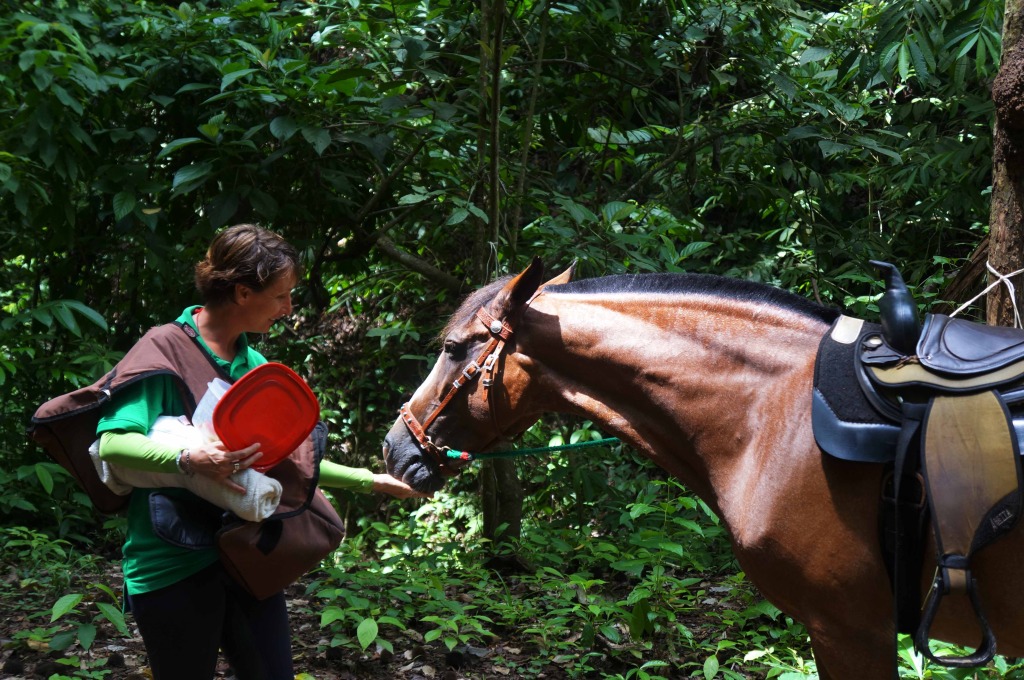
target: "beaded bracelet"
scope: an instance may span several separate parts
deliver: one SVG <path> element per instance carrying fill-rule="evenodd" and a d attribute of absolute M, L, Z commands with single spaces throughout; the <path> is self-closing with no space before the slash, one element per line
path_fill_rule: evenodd
<path fill-rule="evenodd" d="M 191 453 L 190 449 L 186 448 L 179 451 L 176 462 L 179 469 L 183 473 L 190 477 L 194 475 L 194 472 L 191 465 Z"/>

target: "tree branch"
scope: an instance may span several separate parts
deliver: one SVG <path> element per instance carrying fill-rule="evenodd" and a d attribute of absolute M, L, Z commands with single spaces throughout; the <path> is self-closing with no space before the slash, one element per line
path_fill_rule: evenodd
<path fill-rule="evenodd" d="M 464 283 L 454 276 L 435 267 L 424 260 L 412 254 L 397 247 L 391 239 L 385 236 L 379 236 L 376 245 L 379 251 L 391 259 L 446 289 L 459 294 L 463 293 L 465 289 Z"/>

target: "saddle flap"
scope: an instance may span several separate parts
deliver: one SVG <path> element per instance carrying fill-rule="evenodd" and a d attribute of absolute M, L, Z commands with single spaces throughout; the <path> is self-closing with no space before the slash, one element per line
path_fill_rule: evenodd
<path fill-rule="evenodd" d="M 1011 527 L 1019 514 L 1019 447 L 1010 414 L 996 393 L 990 391 L 971 395 L 939 396 L 932 400 L 924 425 L 922 459 L 940 554 L 967 556 Z M 1015 497 L 1016 503 L 1008 505 Z"/>
<path fill-rule="evenodd" d="M 1009 410 L 995 390 L 967 395 L 934 397 L 929 404 L 923 425 L 921 457 L 937 547 L 937 572 L 922 611 L 921 621 L 914 636 L 915 647 L 931 660 L 944 666 L 968 667 L 986 664 L 995 654 L 996 638 L 988 622 L 971 567 L 971 558 L 974 553 L 1011 529 L 1017 523 L 1021 510 L 1019 446 Z M 983 637 L 974 652 L 960 656 L 937 656 L 929 646 L 931 627 L 946 595 L 967 596 Z"/>

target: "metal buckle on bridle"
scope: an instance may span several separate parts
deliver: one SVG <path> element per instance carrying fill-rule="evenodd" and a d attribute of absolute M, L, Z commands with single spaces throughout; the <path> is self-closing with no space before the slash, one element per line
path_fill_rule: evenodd
<path fill-rule="evenodd" d="M 490 354 L 481 368 L 484 376 L 481 380 L 481 384 L 486 388 L 492 387 L 494 383 L 494 380 L 492 376 L 497 362 L 499 358 L 499 351 L 497 350 Z"/>
<path fill-rule="evenodd" d="M 482 367 L 474 360 L 462 370 L 462 379 L 463 377 L 467 383 L 471 380 Z M 455 389 L 460 389 L 464 383 L 460 383 L 458 379 L 452 383 Z"/>

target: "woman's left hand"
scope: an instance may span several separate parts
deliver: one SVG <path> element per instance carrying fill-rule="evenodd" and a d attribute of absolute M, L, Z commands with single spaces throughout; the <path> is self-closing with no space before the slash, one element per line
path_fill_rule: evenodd
<path fill-rule="evenodd" d="M 433 498 L 433 492 L 429 493 L 421 493 L 402 481 L 388 474 L 374 473 L 373 478 L 373 491 L 378 492 L 385 493 L 397 498 L 403 499 L 408 498 Z"/>

